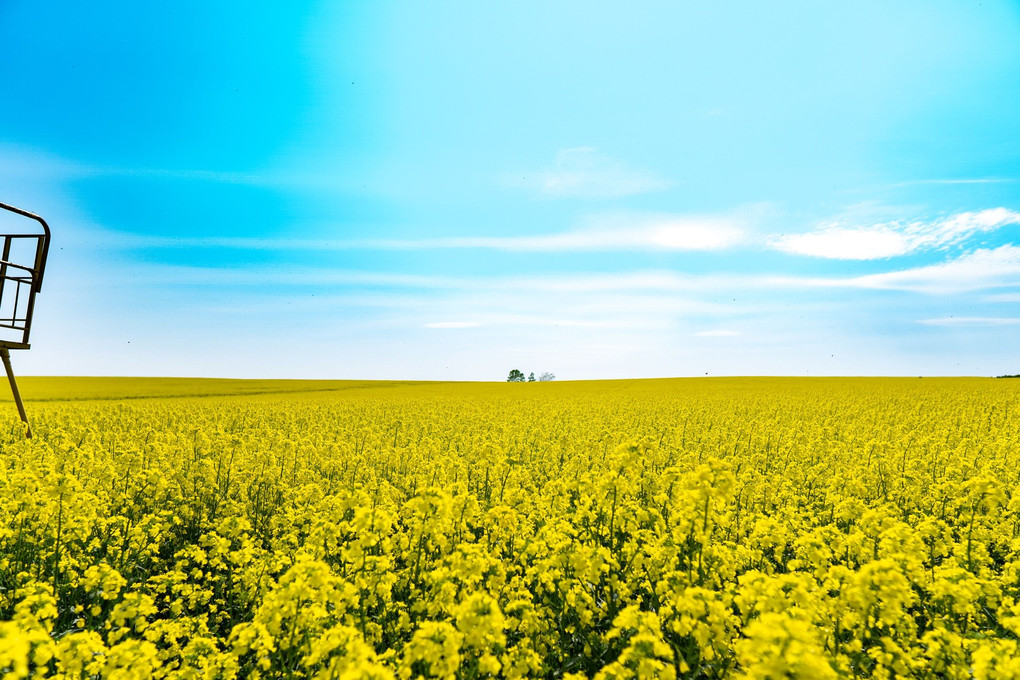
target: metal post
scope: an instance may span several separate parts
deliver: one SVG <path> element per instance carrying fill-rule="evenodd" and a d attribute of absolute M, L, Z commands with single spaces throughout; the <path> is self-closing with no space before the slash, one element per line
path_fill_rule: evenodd
<path fill-rule="evenodd" d="M 11 364 L 8 348 L 0 347 L 0 358 L 3 362 L 20 416 L 26 427 L 26 436 L 31 439 L 32 435 L 31 427 L 29 423 L 20 392 L 18 388 Z"/>

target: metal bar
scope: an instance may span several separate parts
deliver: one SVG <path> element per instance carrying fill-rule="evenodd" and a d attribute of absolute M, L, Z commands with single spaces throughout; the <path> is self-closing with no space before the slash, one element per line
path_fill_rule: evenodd
<path fill-rule="evenodd" d="M 28 299 L 25 315 L 23 320 L 24 326 L 23 342 L 28 345 L 34 310 L 34 305 L 36 293 L 34 286 L 29 286 Z M 17 309 L 15 308 L 11 315 L 17 316 Z"/>
<path fill-rule="evenodd" d="M 21 282 L 17 281 L 15 288 L 14 306 L 12 310 L 12 319 L 16 320 L 20 320 L 17 313 L 21 286 Z M 27 344 L 28 338 L 28 328 L 29 320 L 27 316 L 25 319 L 25 327 L 22 333 L 22 342 Z"/>
<path fill-rule="evenodd" d="M 36 262 L 35 268 L 38 273 L 38 277 L 35 282 L 35 289 L 38 293 L 41 289 L 41 285 L 43 272 L 48 254 L 50 239 L 50 230 L 48 225 L 43 218 L 35 214 L 4 203 L 0 201 L 0 208 L 27 217 L 36 221 L 41 225 L 44 231 L 44 235 L 37 237 L 41 240 L 37 247 Z"/>
<path fill-rule="evenodd" d="M 3 361 L 11 388 L 21 419 L 25 423 L 26 429 L 26 438 L 32 438 L 32 433 L 31 428 L 17 384 L 11 364 L 9 352 L 7 348 L 0 348 L 0 358 Z"/>
<path fill-rule="evenodd" d="M 5 272 L 7 267 L 11 267 L 25 271 L 32 275 L 36 273 L 35 269 L 5 260 L 10 255 L 5 255 L 4 259 L 0 260 L 0 264 Z M 9 240 L 11 236 L 6 234 L 5 238 Z M 24 276 L 21 278 L 31 278 L 31 276 Z M 6 273 L 1 275 L 6 277 Z"/>
<path fill-rule="evenodd" d="M 10 253 L 11 244 L 12 242 L 10 236 L 5 236 L 2 257 L 0 257 L 0 303 L 2 303 L 4 290 L 6 287 L 5 282 L 7 278 L 7 270 L 9 265 L 8 260 Z"/>

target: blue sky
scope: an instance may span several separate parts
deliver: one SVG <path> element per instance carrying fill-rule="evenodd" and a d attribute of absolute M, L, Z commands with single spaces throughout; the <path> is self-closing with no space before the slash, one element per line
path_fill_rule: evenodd
<path fill-rule="evenodd" d="M 501 380 L 513 368 L 572 379 L 702 375 L 993 375 L 1020 371 L 1020 6 L 1012 2 L 796 3 L 370 2 L 46 4 L 10 0 L 0 5 L 0 200 L 44 215 L 55 233 L 46 287 L 38 300 L 32 350 L 13 357 L 18 373 Z"/>

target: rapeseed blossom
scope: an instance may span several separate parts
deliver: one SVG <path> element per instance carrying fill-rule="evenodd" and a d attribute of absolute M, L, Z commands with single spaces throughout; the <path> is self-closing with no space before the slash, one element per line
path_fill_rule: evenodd
<path fill-rule="evenodd" d="M 1020 677 L 1020 437 L 1020 381 L 966 380 L 736 380 L 512 385 L 365 385 L 335 392 L 41 403 L 29 442 L 13 426 L 0 431 L 0 678 L 217 680 L 287 678 L 387 680 L 513 678 L 588 680 L 672 678 L 969 678 L 992 680 Z"/>

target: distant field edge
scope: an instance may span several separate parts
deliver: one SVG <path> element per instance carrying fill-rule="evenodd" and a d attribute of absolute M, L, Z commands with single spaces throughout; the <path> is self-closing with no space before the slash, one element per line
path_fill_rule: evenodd
<path fill-rule="evenodd" d="M 545 383 L 506 383 L 499 381 L 334 380 L 326 379 L 252 379 L 218 378 L 65 376 L 25 376 L 17 379 L 23 396 L 27 402 L 40 402 L 219 397 L 341 392 L 353 390 L 379 389 L 384 390 L 419 386 L 442 389 L 486 385 L 493 387 L 504 385 L 507 390 L 551 389 L 556 391 L 571 385 L 581 388 L 613 390 L 690 383 L 709 383 L 748 387 L 769 384 L 773 386 L 816 385 L 824 381 L 871 382 L 879 380 L 902 382 L 923 380 L 946 381 L 995 381 L 993 377 L 975 376 L 909 376 L 735 376 L 687 377 L 560 381 Z M 0 387 L 0 401 L 13 401 L 9 389 L 4 383 Z"/>
<path fill-rule="evenodd" d="M 387 388 L 441 384 L 427 381 L 370 380 L 263 379 L 152 377 L 48 376 L 27 376 L 18 378 L 19 387 L 25 400 L 31 402 L 116 400 L 135 399 L 220 397 L 343 391 L 372 388 Z M 0 400 L 13 401 L 5 381 L 0 386 Z"/>

